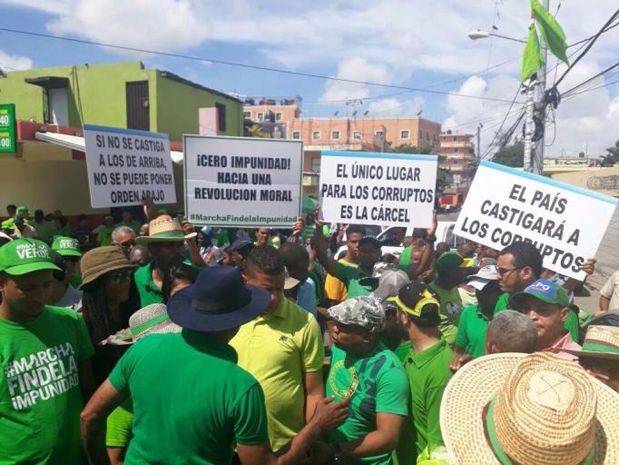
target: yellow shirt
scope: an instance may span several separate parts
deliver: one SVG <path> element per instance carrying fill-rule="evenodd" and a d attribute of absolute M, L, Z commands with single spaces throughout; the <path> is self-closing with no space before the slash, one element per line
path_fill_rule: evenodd
<path fill-rule="evenodd" d="M 268 314 L 243 325 L 230 343 L 238 355 L 238 365 L 253 375 L 260 384 L 264 392 L 268 423 L 269 436 L 272 450 L 278 451 L 297 435 L 305 424 L 304 410 L 305 398 L 303 379 L 306 372 L 315 372 L 322 369 L 324 350 L 319 327 L 314 316 L 283 297 L 276 308 Z"/>
<path fill-rule="evenodd" d="M 340 302 L 347 299 L 347 290 L 345 284 L 340 280 L 333 276 L 328 274 L 325 280 L 325 295 L 327 299 Z M 347 266 L 350 266 L 356 268 L 359 266 L 344 259 L 340 259 L 339 262 Z"/>

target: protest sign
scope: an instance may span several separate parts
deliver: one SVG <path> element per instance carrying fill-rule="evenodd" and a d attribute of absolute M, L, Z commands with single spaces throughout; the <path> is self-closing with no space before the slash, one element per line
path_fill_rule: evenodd
<path fill-rule="evenodd" d="M 544 267 L 560 274 L 580 280 L 584 280 L 585 274 L 579 267 L 588 259 L 594 257 L 617 205 L 617 199 L 541 176 L 482 160 L 455 226 L 454 234 L 499 250 L 518 240 L 530 241 L 539 249 L 544 259 Z"/>
<path fill-rule="evenodd" d="M 332 151 L 323 151 L 321 159 L 320 191 L 321 201 L 321 211 L 325 221 L 335 223 L 415 227 L 431 227 L 433 213 L 437 170 L 437 157 L 433 155 L 423 155 L 396 153 L 383 153 Z"/>
<path fill-rule="evenodd" d="M 176 202 L 176 195 L 168 135 L 136 130 L 90 125 L 84 125 L 86 159 L 92 208 L 100 208 L 139 205 L 144 197 L 149 197 L 157 204 L 168 204 Z"/>
<path fill-rule="evenodd" d="M 278 227 L 290 227 L 300 214 L 303 144 L 299 141 L 247 138 L 184 135 L 185 171 L 185 207 L 187 218 L 194 223 L 215 226 L 257 227 L 261 226 Z"/>

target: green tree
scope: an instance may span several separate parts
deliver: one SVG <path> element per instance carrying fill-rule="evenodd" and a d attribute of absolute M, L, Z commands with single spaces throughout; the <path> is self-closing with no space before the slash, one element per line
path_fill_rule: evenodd
<path fill-rule="evenodd" d="M 434 147 L 432 145 L 428 144 L 418 147 L 414 146 L 410 144 L 405 144 L 395 147 L 389 147 L 388 151 L 394 153 L 406 153 L 427 154 L 433 154 Z"/>
<path fill-rule="evenodd" d="M 518 141 L 511 145 L 508 145 L 504 147 L 496 153 L 492 160 L 497 163 L 512 167 L 522 167 L 524 164 L 524 141 Z"/>
<path fill-rule="evenodd" d="M 451 183 L 451 175 L 449 170 L 442 168 L 438 168 L 437 174 L 436 187 L 436 191 L 443 192 Z"/>
<path fill-rule="evenodd" d="M 607 153 L 606 155 L 602 155 L 602 160 L 604 164 L 613 164 L 619 163 L 619 140 L 617 140 L 614 146 L 606 149 Z"/>

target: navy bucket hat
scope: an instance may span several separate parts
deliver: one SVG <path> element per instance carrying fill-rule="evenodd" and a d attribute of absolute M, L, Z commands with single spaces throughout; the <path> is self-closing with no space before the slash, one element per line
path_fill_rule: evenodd
<path fill-rule="evenodd" d="M 168 314 L 171 321 L 184 328 L 202 332 L 213 332 L 231 329 L 239 326 L 251 320 L 268 309 L 271 300 L 270 295 L 266 290 L 255 286 L 246 285 L 238 268 L 228 266 L 207 267 L 200 272 L 195 283 L 182 290 L 170 298 L 168 302 Z"/>

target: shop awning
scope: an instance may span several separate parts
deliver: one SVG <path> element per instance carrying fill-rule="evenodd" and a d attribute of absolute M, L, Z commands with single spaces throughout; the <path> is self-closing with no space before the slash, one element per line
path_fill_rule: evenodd
<path fill-rule="evenodd" d="M 36 132 L 35 137 L 37 140 L 61 146 L 74 150 L 85 152 L 85 141 L 83 137 L 58 133 L 46 132 Z M 182 163 L 184 157 L 183 152 L 175 151 L 170 151 L 172 161 L 178 164 Z"/>
<path fill-rule="evenodd" d="M 68 78 L 64 77 L 52 76 L 41 76 L 43 77 L 30 78 L 26 78 L 25 81 L 30 84 L 39 86 L 48 89 L 60 88 L 69 87 L 69 82 Z"/>

